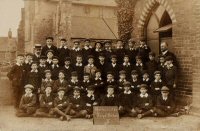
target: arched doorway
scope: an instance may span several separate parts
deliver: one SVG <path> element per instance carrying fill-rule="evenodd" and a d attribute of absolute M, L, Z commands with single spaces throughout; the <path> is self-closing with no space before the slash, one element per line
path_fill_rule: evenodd
<path fill-rule="evenodd" d="M 169 15 L 165 9 L 162 5 L 160 5 L 158 6 L 152 10 L 150 16 L 149 14 L 149 18 L 146 23 L 146 27 L 144 27 L 144 35 L 146 38 L 148 46 L 149 45 L 153 52 L 154 52 L 158 55 L 160 52 L 160 44 L 162 41 L 166 41 L 169 45 L 169 48 L 171 48 L 172 38 L 172 21 Z"/>

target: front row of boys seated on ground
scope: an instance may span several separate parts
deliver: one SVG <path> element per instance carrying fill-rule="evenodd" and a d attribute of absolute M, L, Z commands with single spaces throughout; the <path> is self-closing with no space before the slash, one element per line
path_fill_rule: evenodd
<path fill-rule="evenodd" d="M 51 85 L 47 85 L 43 93 L 41 93 L 39 97 L 39 101 L 38 102 L 37 97 L 34 93 L 34 86 L 29 84 L 25 85 L 25 94 L 22 96 L 19 107 L 16 114 L 19 117 L 28 117 L 26 116 L 59 118 L 61 121 L 65 120 L 69 121 L 72 118 L 93 118 L 93 106 L 117 106 L 118 108 L 120 118 L 124 116 L 129 117 L 136 117 L 140 119 L 146 116 L 154 116 L 154 117 L 158 116 L 162 117 L 167 116 L 177 116 L 180 114 L 176 110 L 174 101 L 170 94 L 169 88 L 166 86 L 162 86 L 161 93 L 156 95 L 153 98 L 150 94 L 148 90 L 149 88 L 147 84 L 141 84 L 139 87 L 139 91 L 136 95 L 135 92 L 131 90 L 131 83 L 127 81 L 123 85 L 123 91 L 118 94 L 116 92 L 116 87 L 112 85 L 107 85 L 105 95 L 99 96 L 95 93 L 97 86 L 93 85 L 88 86 L 87 90 L 85 92 L 80 86 L 75 86 L 70 94 L 66 94 L 66 88 L 60 87 L 57 90 L 57 94 L 53 94 L 53 90 Z"/>

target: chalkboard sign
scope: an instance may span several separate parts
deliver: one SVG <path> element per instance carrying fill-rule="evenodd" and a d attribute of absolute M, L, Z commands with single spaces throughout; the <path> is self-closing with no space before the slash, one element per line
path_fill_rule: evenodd
<path fill-rule="evenodd" d="M 119 122 L 119 118 L 118 107 L 116 106 L 97 106 L 93 107 L 93 124 L 96 125 L 117 125 L 121 122 Z"/>

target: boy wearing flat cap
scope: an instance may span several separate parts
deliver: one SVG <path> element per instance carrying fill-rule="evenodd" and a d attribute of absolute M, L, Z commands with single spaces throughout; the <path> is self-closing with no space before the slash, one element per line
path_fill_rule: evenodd
<path fill-rule="evenodd" d="M 136 102 L 135 95 L 131 92 L 130 88 L 131 90 L 131 83 L 127 81 L 125 82 L 124 83 L 124 91 L 120 93 L 118 98 L 119 104 L 119 113 L 121 117 L 124 116 L 126 116 L 135 117 L 137 114 L 134 108 L 135 108 Z"/>
<path fill-rule="evenodd" d="M 143 70 L 142 74 L 142 78 L 141 83 L 143 84 L 147 84 L 149 87 L 151 83 L 150 77 L 147 70 Z"/>
<path fill-rule="evenodd" d="M 44 56 L 40 56 L 39 61 L 38 69 L 41 74 L 43 80 L 44 78 L 45 80 L 45 73 L 44 73 L 46 69 L 47 71 L 48 67 L 46 65 L 46 57 Z"/>
<path fill-rule="evenodd" d="M 103 96 L 105 97 L 103 97 L 100 105 L 103 106 L 118 106 L 118 98 L 115 94 L 115 87 L 112 85 L 108 85 L 107 87 L 107 91 L 106 95 Z"/>
<path fill-rule="evenodd" d="M 122 69 L 119 73 L 119 80 L 117 82 L 118 89 L 116 93 L 119 94 L 122 92 L 123 92 L 124 88 L 123 89 L 124 85 L 124 81 L 125 83 L 127 81 L 126 76 L 126 72 L 123 70 Z"/>
<path fill-rule="evenodd" d="M 69 114 L 74 118 L 85 118 L 85 117 L 87 113 L 87 111 L 85 109 L 85 104 L 86 106 L 84 98 L 81 94 L 80 88 L 76 86 L 75 88 L 74 86 L 73 92 L 73 96 L 70 97 L 70 102 L 72 106 Z"/>
<path fill-rule="evenodd" d="M 74 41 L 74 43 L 73 41 L 74 45 L 70 51 L 70 57 L 72 61 L 72 64 L 75 64 L 76 62 L 77 56 L 83 56 L 83 52 L 81 48 L 80 47 L 80 42 L 78 41 Z"/>
<path fill-rule="evenodd" d="M 88 57 L 88 63 L 84 68 L 84 73 L 89 73 L 90 77 L 90 79 L 94 78 L 95 76 L 95 72 L 97 69 L 97 68 L 94 64 L 94 56 L 90 55 Z"/>
<path fill-rule="evenodd" d="M 42 94 L 39 99 L 39 103 L 40 103 L 39 109 L 37 109 L 34 115 L 36 117 L 52 117 L 51 113 L 53 108 L 54 97 L 53 96 L 51 92 L 52 92 L 52 88 L 51 85 L 48 85 L 45 89 L 45 94 Z"/>
<path fill-rule="evenodd" d="M 131 77 L 132 77 L 130 81 L 131 85 L 131 91 L 136 94 L 140 93 L 139 92 L 139 88 L 141 83 L 141 80 L 137 77 L 139 77 L 137 70 L 132 70 L 131 73 Z"/>
<path fill-rule="evenodd" d="M 98 69 L 97 69 L 95 74 L 95 78 L 93 80 L 93 86 L 94 84 L 96 88 L 95 89 L 95 94 L 100 97 L 105 94 L 105 92 L 106 90 L 104 85 L 105 83 L 101 76 L 101 71 Z"/>
<path fill-rule="evenodd" d="M 90 119 L 91 118 L 93 117 L 93 106 L 95 106 L 99 105 L 99 101 L 97 95 L 94 94 L 95 88 L 97 88 L 93 85 L 89 86 L 88 85 L 87 91 L 87 95 L 85 97 L 85 104 L 86 102 L 85 108 L 87 112 L 86 118 Z"/>
<path fill-rule="evenodd" d="M 13 65 L 7 75 L 7 76 L 12 83 L 12 88 L 14 99 L 14 107 L 17 108 L 18 108 L 20 101 L 20 99 L 22 95 L 24 89 L 23 88 L 24 85 L 25 71 L 23 64 L 24 60 L 24 55 L 22 54 L 18 54 L 16 58 L 16 64 Z"/>
<path fill-rule="evenodd" d="M 155 111 L 154 115 L 157 116 L 164 117 L 172 115 L 173 116 L 177 116 L 180 114 L 178 113 L 174 113 L 175 109 L 175 104 L 173 98 L 171 97 L 169 92 L 170 90 L 167 86 L 163 86 L 161 89 L 161 95 L 157 97 L 157 99 L 155 107 Z"/>
<path fill-rule="evenodd" d="M 81 83 L 78 79 L 78 75 L 76 71 L 73 71 L 71 74 L 71 78 L 68 82 L 68 86 L 69 90 L 68 91 L 67 96 L 69 96 L 73 94 L 73 88 L 77 86 L 79 86 L 77 87 L 81 86 Z"/>
<path fill-rule="evenodd" d="M 70 113 L 69 112 L 71 107 L 71 103 L 70 105 L 69 100 L 65 95 L 64 97 L 65 93 L 65 90 L 67 89 L 60 87 L 59 87 L 58 91 L 58 95 L 54 100 L 54 108 L 52 110 L 51 114 L 54 114 L 58 116 L 61 121 L 65 120 L 69 121 L 70 120 L 70 116 L 66 114 Z"/>
<path fill-rule="evenodd" d="M 32 93 L 34 88 L 33 85 L 28 84 L 24 86 L 25 90 L 25 94 L 22 97 L 20 103 L 19 108 L 16 114 L 16 116 L 21 117 L 26 117 L 30 116 L 35 113 L 36 109 L 36 99 L 37 99 L 35 94 Z"/>
<path fill-rule="evenodd" d="M 130 62 L 129 60 L 129 56 L 127 55 L 125 55 L 123 59 L 123 62 L 120 68 L 120 69 L 125 71 L 126 73 L 126 78 L 129 79 L 131 78 L 131 72 L 133 68 L 133 67 Z"/>
<path fill-rule="evenodd" d="M 137 99 L 136 107 L 135 109 L 138 115 L 136 116 L 140 119 L 146 116 L 149 116 L 153 114 L 154 113 L 153 106 L 153 100 L 151 96 L 149 96 L 151 95 L 147 93 L 147 88 L 149 87 L 145 84 L 141 84 L 140 87 L 140 93 L 137 97 L 136 99 Z"/>
<path fill-rule="evenodd" d="M 58 55 L 58 51 L 57 47 L 53 45 L 54 38 L 52 37 L 46 37 L 46 45 L 42 47 L 41 54 L 41 55 L 45 55 L 48 50 L 53 50 L 55 54 L 53 55 L 57 56 Z"/>
<path fill-rule="evenodd" d="M 136 63 L 133 68 L 133 69 L 137 70 L 139 77 L 143 76 L 142 75 L 142 73 L 145 68 L 145 66 L 142 60 L 142 57 L 140 56 L 136 56 L 135 60 L 136 58 Z"/>
<path fill-rule="evenodd" d="M 93 54 L 92 50 L 93 52 L 93 47 L 91 45 L 91 40 L 89 39 L 85 39 L 84 42 L 84 47 L 82 48 L 83 54 L 83 59 L 84 57 L 83 63 L 86 64 L 87 64 L 88 58 L 88 56 Z"/>
<path fill-rule="evenodd" d="M 76 63 L 74 64 L 74 68 L 73 66 L 74 71 L 76 71 L 78 75 L 78 79 L 79 81 L 83 80 L 84 68 L 83 60 L 82 56 L 78 55 L 76 58 Z"/>
<path fill-rule="evenodd" d="M 86 95 L 87 94 L 87 90 L 88 86 L 92 85 L 92 82 L 90 78 L 90 74 L 88 73 L 84 73 L 83 80 L 81 83 L 81 91 L 82 95 Z"/>

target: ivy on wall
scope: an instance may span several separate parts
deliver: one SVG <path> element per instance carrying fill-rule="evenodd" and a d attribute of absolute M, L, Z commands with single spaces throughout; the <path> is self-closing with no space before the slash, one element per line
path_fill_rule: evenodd
<path fill-rule="evenodd" d="M 118 6 L 117 10 L 118 26 L 118 32 L 119 38 L 126 42 L 131 38 L 131 34 L 134 27 L 133 28 L 132 22 L 133 24 L 134 7 L 137 0 L 115 0 Z"/>

